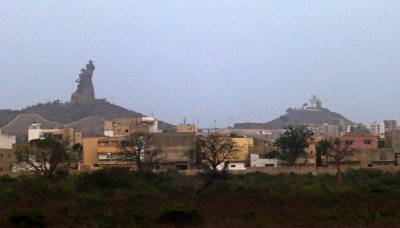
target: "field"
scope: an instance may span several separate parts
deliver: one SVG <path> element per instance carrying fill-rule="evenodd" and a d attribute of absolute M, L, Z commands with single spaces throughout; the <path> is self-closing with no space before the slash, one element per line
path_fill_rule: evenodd
<path fill-rule="evenodd" d="M 386 173 L 374 170 L 351 170 L 345 173 L 343 183 L 336 183 L 336 176 L 324 175 L 315 176 L 290 174 L 274 176 L 256 172 L 243 175 L 234 175 L 208 172 L 192 176 L 188 176 L 172 171 L 162 173 L 142 172 L 134 172 L 123 169 L 110 169 L 70 176 L 67 172 L 59 171 L 55 181 L 50 187 L 41 177 L 31 176 L 22 176 L 15 178 L 4 176 L 0 177 L 0 227 L 233 227 L 397 227 L 400 221 L 400 173 Z"/>

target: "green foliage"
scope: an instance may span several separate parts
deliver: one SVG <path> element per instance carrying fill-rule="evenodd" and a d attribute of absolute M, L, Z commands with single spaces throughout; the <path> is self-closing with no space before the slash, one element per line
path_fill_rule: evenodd
<path fill-rule="evenodd" d="M 163 209 L 157 220 L 161 223 L 167 223 L 186 224 L 198 224 L 202 222 L 202 218 L 199 212 L 199 209 L 194 206 L 190 205 L 189 205 L 178 204 L 171 207 L 167 207 Z"/>
<path fill-rule="evenodd" d="M 292 173 L 288 174 L 271 175 L 260 172 L 242 174 L 238 175 L 208 172 L 191 176 L 182 175 L 175 171 L 155 173 L 130 171 L 126 169 L 109 169 L 86 173 L 64 176 L 48 187 L 45 178 L 38 176 L 23 176 L 12 178 L 6 176 L 0 177 L 0 206 L 3 210 L 0 214 L 0 227 L 18 226 L 23 227 L 198 227 L 359 227 L 368 225 L 374 227 L 395 227 L 400 221 L 400 173 L 388 173 L 372 169 L 350 170 L 345 173 L 342 185 L 337 182 L 335 176 L 327 175 L 314 176 L 310 174 L 300 175 Z"/>
<path fill-rule="evenodd" d="M 278 158 L 284 160 L 288 166 L 293 166 L 297 159 L 305 154 L 304 149 L 309 146 L 308 139 L 314 134 L 303 125 L 297 126 L 290 125 L 285 128 L 282 136 L 275 141 L 274 146 L 278 149 L 270 151 L 271 152 L 267 153 L 267 157 L 272 158 Z"/>
<path fill-rule="evenodd" d="M 20 226 L 25 227 L 43 227 L 47 226 L 50 222 L 50 218 L 45 211 L 34 209 L 36 210 L 13 210 L 10 214 L 8 219 L 11 224 Z"/>
<path fill-rule="evenodd" d="M 79 191 L 86 191 L 90 189 L 100 190 L 105 189 L 128 188 L 132 187 L 132 183 L 131 172 L 126 168 L 113 168 L 107 169 L 100 170 L 90 173 L 83 173 L 78 177 L 77 182 L 76 189 Z"/>

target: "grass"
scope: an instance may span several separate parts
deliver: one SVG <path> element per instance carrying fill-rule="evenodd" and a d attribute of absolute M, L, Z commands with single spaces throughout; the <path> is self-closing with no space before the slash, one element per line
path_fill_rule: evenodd
<path fill-rule="evenodd" d="M 205 173 L 194 176 L 187 176 L 171 171 L 163 173 L 135 172 L 124 169 L 108 169 L 94 172 L 60 176 L 52 186 L 48 187 L 42 177 L 24 176 L 13 178 L 6 176 L 0 176 L 0 227 L 364 227 L 385 227 L 396 226 L 400 221 L 400 173 L 386 173 L 374 170 L 351 170 L 344 174 L 343 184 L 337 184 L 335 176 L 325 175 L 316 176 L 291 174 L 274 176 L 258 172 L 240 175 Z"/>

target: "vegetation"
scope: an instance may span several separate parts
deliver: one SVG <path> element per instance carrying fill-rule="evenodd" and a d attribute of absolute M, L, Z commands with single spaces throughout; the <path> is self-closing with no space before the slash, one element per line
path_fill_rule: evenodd
<path fill-rule="evenodd" d="M 47 181 L 49 185 L 52 184 L 54 175 L 57 170 L 62 166 L 67 163 L 69 159 L 67 147 L 68 142 L 64 143 L 60 141 L 50 138 L 44 139 L 38 139 L 32 140 L 28 143 L 21 145 L 16 149 L 15 154 L 16 160 L 15 164 L 15 168 L 24 171 L 31 171 L 38 175 L 43 176 Z"/>
<path fill-rule="evenodd" d="M 232 139 L 231 137 L 218 134 L 219 133 L 214 133 L 201 138 L 200 139 L 200 148 L 202 156 L 202 163 L 208 168 L 216 172 L 218 166 L 224 164 L 223 170 L 226 170 L 228 161 L 236 158 L 238 151 L 237 145 Z"/>
<path fill-rule="evenodd" d="M 400 173 L 386 173 L 375 170 L 350 170 L 343 177 L 343 183 L 338 183 L 335 176 L 325 175 L 318 176 L 289 174 L 273 176 L 258 172 L 239 175 L 223 175 L 215 176 L 213 172 L 187 176 L 174 172 L 159 173 L 130 171 L 126 169 L 109 169 L 75 175 L 67 175 L 57 172 L 51 186 L 46 186 L 46 179 L 41 176 L 22 176 L 15 178 L 0 175 L 0 227 L 212 227 L 367 227 L 397 227 L 400 221 Z"/>
<path fill-rule="evenodd" d="M 277 148 L 267 153 L 267 157 L 272 158 L 278 158 L 285 161 L 287 166 L 293 166 L 298 158 L 305 155 L 307 153 L 303 150 L 308 147 L 310 138 L 314 134 L 308 129 L 304 125 L 296 126 L 289 125 L 289 126 L 285 128 L 282 136 L 275 141 L 274 146 Z"/>
<path fill-rule="evenodd" d="M 122 159 L 127 161 L 131 160 L 135 163 L 138 170 L 140 171 L 146 168 L 152 169 L 153 163 L 156 156 L 162 152 L 161 147 L 155 138 L 155 135 L 151 133 L 137 132 L 133 132 L 125 137 L 119 144 L 118 148 L 121 153 Z"/>
<path fill-rule="evenodd" d="M 341 143 L 340 138 L 336 138 L 328 141 L 327 148 L 327 150 L 323 151 L 323 155 L 326 155 L 328 159 L 332 160 L 333 163 L 337 170 L 337 180 L 338 182 L 342 182 L 341 164 L 343 159 L 347 157 L 352 156 L 354 152 L 354 150 L 348 147 L 346 143 Z"/>

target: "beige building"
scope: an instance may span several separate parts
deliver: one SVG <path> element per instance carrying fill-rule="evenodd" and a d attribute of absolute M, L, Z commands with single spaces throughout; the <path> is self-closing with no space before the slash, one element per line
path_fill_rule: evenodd
<path fill-rule="evenodd" d="M 28 132 L 28 142 L 35 139 L 44 139 L 50 137 L 52 137 L 65 140 L 70 141 L 70 146 L 72 146 L 77 143 L 81 144 L 83 143 L 82 138 L 82 132 L 75 131 L 73 128 L 65 128 L 61 129 L 57 128 L 53 129 L 45 129 L 41 128 L 41 124 L 39 123 L 34 123 L 29 127 Z"/>
<path fill-rule="evenodd" d="M 156 156 L 154 160 L 157 169 L 166 169 L 170 168 L 179 169 L 191 169 L 195 154 L 196 146 L 196 137 L 195 133 L 176 133 L 173 132 L 169 133 L 158 133 L 154 135 L 154 141 L 161 147 L 162 152 Z M 124 137 L 99 137 L 95 138 L 83 138 L 83 167 L 87 169 L 93 169 L 107 167 L 117 167 L 126 166 L 135 169 L 135 162 L 120 158 L 120 152 L 117 147 L 120 141 L 124 139 Z"/>
<path fill-rule="evenodd" d="M 178 125 L 177 128 L 177 132 L 182 133 L 196 133 L 197 131 L 197 129 L 195 125 L 191 125 L 187 124 L 188 125 Z"/>
<path fill-rule="evenodd" d="M 118 136 L 125 136 L 130 134 L 134 132 L 155 133 L 159 133 L 158 126 L 158 121 L 153 117 L 131 117 L 127 118 L 117 118 L 110 120 L 104 120 L 104 135 L 109 137 Z"/>
<path fill-rule="evenodd" d="M 228 170 L 244 170 L 246 169 L 246 165 L 250 159 L 249 155 L 250 156 L 249 152 L 254 145 L 254 139 L 252 138 L 232 138 L 232 139 L 235 143 L 238 150 L 238 152 L 236 156 L 236 158 L 228 160 L 227 169 Z M 221 169 L 225 166 L 225 162 L 216 168 Z"/>
<path fill-rule="evenodd" d="M 16 145 L 16 136 L 12 135 L 0 135 L 0 175 L 3 175 L 8 174 L 8 175 L 12 174 L 12 165 L 15 159 L 14 152 Z"/>

